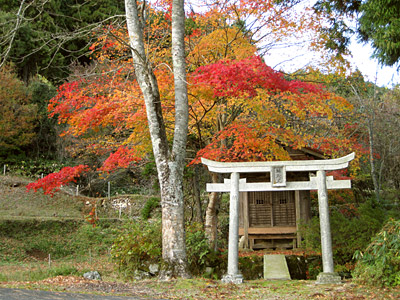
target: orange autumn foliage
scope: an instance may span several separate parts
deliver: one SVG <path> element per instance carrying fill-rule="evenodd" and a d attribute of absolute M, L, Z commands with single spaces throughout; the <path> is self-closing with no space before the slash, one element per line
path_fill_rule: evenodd
<path fill-rule="evenodd" d="M 277 159 L 287 157 L 280 145 L 288 145 L 295 148 L 316 147 L 329 154 L 336 155 L 338 151 L 332 147 L 347 151 L 351 144 L 343 129 L 335 125 L 334 119 L 349 112 L 352 108 L 346 100 L 326 91 L 323 86 L 290 79 L 266 65 L 264 61 L 256 55 L 258 44 L 272 38 L 280 42 L 293 33 L 317 31 L 319 16 L 309 17 L 311 12 L 305 11 L 298 15 L 290 14 L 292 6 L 276 5 L 276 1 L 258 1 L 229 1 L 208 7 L 206 11 L 199 13 L 188 13 L 186 44 L 188 49 L 187 61 L 190 114 L 190 132 L 193 150 L 213 158 L 226 160 Z M 96 66 L 93 74 L 64 84 L 59 89 L 59 94 L 50 102 L 49 109 L 59 122 L 69 125 L 63 135 L 71 135 L 83 142 L 81 152 L 90 151 L 103 155 L 113 152 L 101 170 L 110 171 L 114 168 L 127 166 L 151 150 L 148 132 L 145 107 L 136 81 L 127 43 L 126 31 L 111 27 L 106 27 L 96 43 L 91 48 Z M 168 134 L 173 134 L 174 110 L 173 80 L 170 66 L 170 1 L 157 1 L 157 9 L 150 6 L 145 33 L 148 58 L 152 63 L 161 94 L 163 112 Z M 250 31 L 240 27 L 240 22 L 252 19 L 257 20 Z M 227 147 L 223 157 L 216 154 L 221 149 L 221 143 Z M 262 28 L 269 34 L 261 36 Z M 332 133 L 327 135 L 329 129 Z"/>

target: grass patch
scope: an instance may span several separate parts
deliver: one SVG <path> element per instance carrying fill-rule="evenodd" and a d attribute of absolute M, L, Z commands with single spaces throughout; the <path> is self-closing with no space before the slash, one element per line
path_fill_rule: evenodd
<path fill-rule="evenodd" d="M 0 260 L 4 262 L 33 261 L 40 261 L 47 260 L 49 253 L 53 260 L 74 257 L 105 255 L 109 253 L 112 243 L 115 238 L 117 230 L 120 225 L 120 221 L 101 221 L 97 227 L 93 227 L 82 220 L 18 220 L 12 221 L 3 219 L 0 223 Z"/>
<path fill-rule="evenodd" d="M 34 192 L 33 191 L 27 192 L 25 187 L 31 180 L 26 178 L 11 176 L 0 176 L 0 218 L 3 219 L 22 217 L 37 217 L 48 218 L 55 217 L 82 218 L 82 210 L 84 206 L 84 202 L 82 198 L 78 197 L 72 197 L 64 193 L 56 193 L 53 198 L 48 195 L 44 195 L 42 191 Z"/>
<path fill-rule="evenodd" d="M 58 276 L 81 276 L 88 271 L 97 270 L 101 275 L 104 280 L 117 280 L 114 264 L 111 261 L 108 255 L 103 255 L 99 256 L 82 256 L 73 258 L 54 260 L 49 267 L 48 261 L 11 262 L 0 262 L 0 282 L 6 283 L 27 282 L 37 281 Z"/>
<path fill-rule="evenodd" d="M 60 276 L 77 275 L 81 275 L 77 268 L 72 265 L 64 264 L 63 265 L 52 267 L 43 267 L 43 265 L 32 265 L 24 266 L 27 268 L 14 268 L 14 271 L 8 272 L 13 269 L 0 266 L 0 281 L 39 281 L 51 277 Z M 8 269 L 7 273 L 3 271 Z"/>

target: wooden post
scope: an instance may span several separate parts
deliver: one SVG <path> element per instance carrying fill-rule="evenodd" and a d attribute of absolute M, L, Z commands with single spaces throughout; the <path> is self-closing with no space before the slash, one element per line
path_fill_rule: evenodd
<path fill-rule="evenodd" d="M 243 227 L 244 231 L 245 247 L 243 248 L 249 248 L 248 227 L 249 229 L 249 219 L 248 200 L 248 194 L 247 192 L 243 192 L 242 194 L 241 192 L 243 203 Z"/>
<path fill-rule="evenodd" d="M 296 219 L 296 241 L 296 247 L 297 249 L 300 245 L 301 241 L 301 235 L 299 231 L 300 228 L 299 227 L 301 219 L 301 213 L 300 196 L 300 192 L 301 191 L 297 190 L 295 192 L 295 201 Z"/>
<path fill-rule="evenodd" d="M 229 231 L 228 254 L 228 270 L 226 275 L 222 279 L 223 282 L 228 283 L 233 283 L 238 284 L 243 282 L 243 276 L 239 273 L 238 264 L 238 245 L 239 223 L 239 173 L 234 171 L 231 175 L 230 207 L 229 224 Z"/>

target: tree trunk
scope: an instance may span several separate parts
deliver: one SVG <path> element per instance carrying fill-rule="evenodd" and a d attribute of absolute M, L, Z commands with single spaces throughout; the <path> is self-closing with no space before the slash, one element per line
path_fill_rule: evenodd
<path fill-rule="evenodd" d="M 209 200 L 208 205 L 206 210 L 205 223 L 205 234 L 208 240 L 211 249 L 217 250 L 217 220 L 218 222 L 217 210 L 219 206 L 220 198 L 220 194 L 216 192 L 209 193 Z M 219 175 L 216 173 L 211 173 L 212 179 L 212 183 L 218 183 Z"/>
<path fill-rule="evenodd" d="M 369 156 L 371 172 L 372 179 L 374 187 L 375 197 L 376 195 L 376 200 L 379 204 L 380 200 L 380 190 L 376 174 L 376 169 L 374 155 L 374 146 L 373 127 L 373 117 L 371 117 L 372 119 L 368 121 L 368 125 L 369 145 Z"/>
<path fill-rule="evenodd" d="M 220 193 L 214 192 L 209 194 L 209 200 L 208 205 L 206 210 L 205 223 L 205 234 L 208 240 L 211 249 L 217 250 L 217 242 L 218 220 L 218 216 L 217 211 L 219 206 L 220 200 Z M 217 131 L 222 131 L 225 127 L 227 115 L 226 112 L 227 108 L 226 101 L 224 104 L 225 111 L 217 115 Z M 212 183 L 219 183 L 219 175 L 216 173 L 211 173 Z M 221 140 L 221 147 L 224 146 L 226 147 L 226 140 Z"/>
<path fill-rule="evenodd" d="M 194 168 L 193 185 L 193 190 L 195 202 L 195 207 L 196 207 L 195 211 L 196 215 L 195 216 L 195 220 L 199 223 L 203 224 L 203 213 L 201 199 L 199 183 L 199 166 L 195 164 Z"/>
<path fill-rule="evenodd" d="M 161 102 L 157 81 L 146 55 L 143 39 L 143 22 L 139 18 L 138 9 L 136 0 L 125 0 L 127 24 L 136 77 L 144 97 L 146 108 L 148 123 L 161 191 L 162 221 L 162 257 L 164 261 L 160 274 L 160 279 L 166 280 L 175 277 L 188 277 L 185 241 L 183 199 L 183 171 L 185 163 L 188 122 L 188 107 L 184 50 L 184 0 L 174 0 L 172 10 L 172 52 L 175 93 L 175 130 L 171 151 L 169 148 L 162 111 Z"/>

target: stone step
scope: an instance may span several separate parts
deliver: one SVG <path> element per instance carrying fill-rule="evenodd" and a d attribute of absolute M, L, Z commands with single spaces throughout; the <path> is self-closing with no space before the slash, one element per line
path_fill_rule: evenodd
<path fill-rule="evenodd" d="M 264 255 L 264 279 L 271 280 L 291 280 L 290 274 L 289 271 L 286 260 L 284 255 L 279 255 L 276 254 L 272 255 Z"/>

